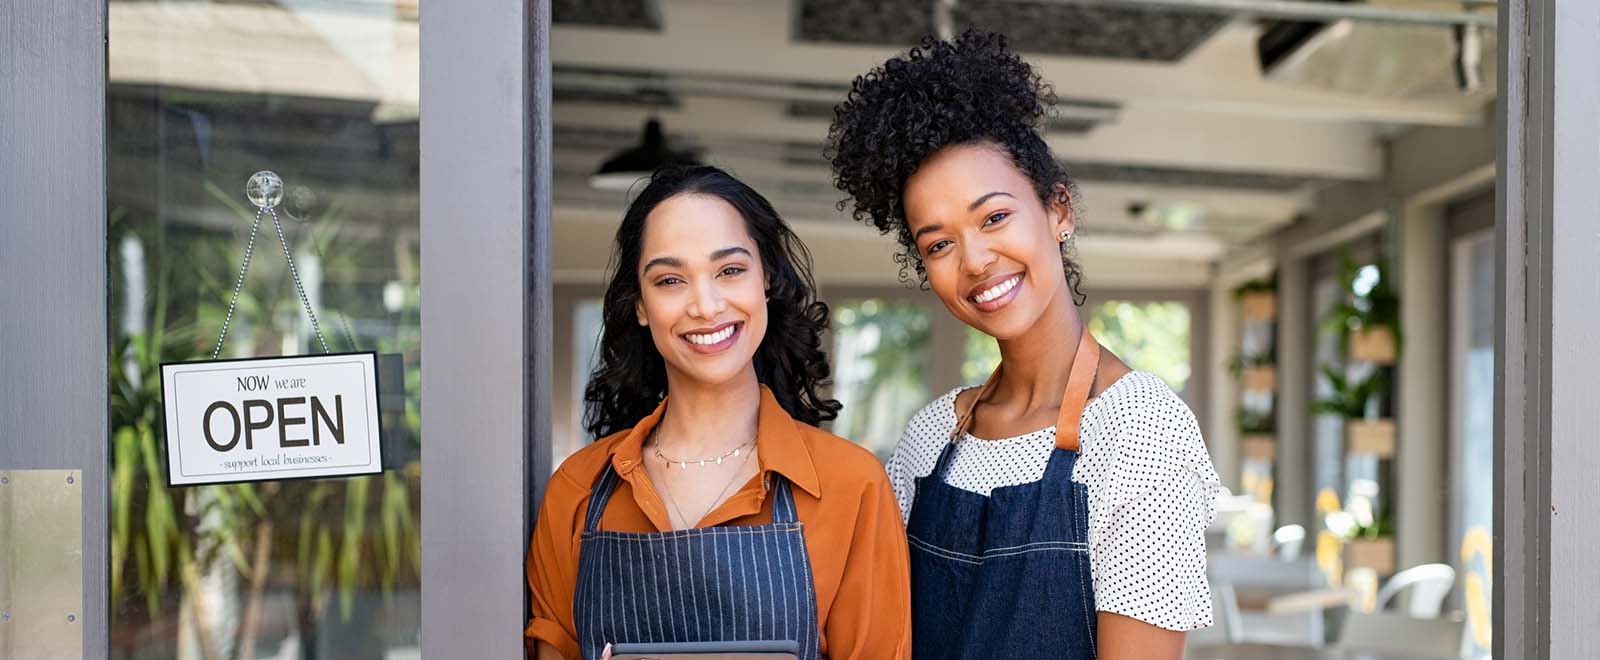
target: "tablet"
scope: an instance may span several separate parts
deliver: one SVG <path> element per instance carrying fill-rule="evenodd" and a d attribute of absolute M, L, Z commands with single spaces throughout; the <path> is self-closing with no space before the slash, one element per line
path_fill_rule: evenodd
<path fill-rule="evenodd" d="M 757 640 L 749 641 L 668 642 L 664 643 L 620 643 L 613 645 L 612 660 L 653 660 L 658 658 L 662 660 L 797 660 L 799 651 L 797 642 L 790 640 Z"/>

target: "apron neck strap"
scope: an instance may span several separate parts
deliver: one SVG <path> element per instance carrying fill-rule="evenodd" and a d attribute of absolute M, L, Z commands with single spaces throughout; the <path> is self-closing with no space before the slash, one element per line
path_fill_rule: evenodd
<path fill-rule="evenodd" d="M 1055 444 L 1057 448 L 1072 451 L 1079 451 L 1079 430 L 1081 418 L 1098 371 L 1101 347 L 1084 326 L 1069 376 L 1068 383 L 1064 392 L 1056 425 Z"/>
<path fill-rule="evenodd" d="M 1083 327 L 1076 350 L 1067 385 L 1064 392 L 1056 425 L 1055 443 L 1057 448 L 1075 451 L 1079 448 L 1078 434 L 1081 416 L 1085 407 L 1097 373 L 1101 347 L 1093 338 L 1087 327 Z M 984 399 L 999 380 L 1001 369 L 999 365 L 964 409 L 959 412 L 957 423 L 949 438 L 950 442 L 956 442 L 970 429 L 978 403 Z"/>

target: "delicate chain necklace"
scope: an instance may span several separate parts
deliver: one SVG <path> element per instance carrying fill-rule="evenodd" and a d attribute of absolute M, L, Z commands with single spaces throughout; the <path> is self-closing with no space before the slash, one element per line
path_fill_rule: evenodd
<path fill-rule="evenodd" d="M 670 468 L 670 464 L 678 464 L 681 469 L 687 469 L 689 464 L 694 463 L 701 467 L 705 467 L 709 464 L 714 465 L 720 465 L 727 458 L 740 456 L 744 449 L 751 446 L 756 442 L 753 438 L 718 456 L 713 457 L 696 459 L 692 458 L 686 459 L 672 458 L 665 455 L 659 450 L 659 439 L 654 444 L 652 450 L 656 457 L 662 459 Z"/>
<path fill-rule="evenodd" d="M 719 493 L 704 510 L 699 517 L 692 521 L 683 513 L 665 480 L 661 482 L 662 492 L 666 497 L 667 501 L 682 522 L 684 528 L 691 528 L 706 517 L 717 505 L 721 503 L 741 473 L 750 456 L 754 451 L 744 452 L 743 459 L 729 478 L 727 483 Z M 752 444 L 756 441 L 752 439 L 715 460 L 720 464 L 723 458 L 739 454 L 739 449 Z M 654 444 L 659 445 L 653 429 L 650 436 Z M 656 455 L 666 459 L 656 448 Z M 668 468 L 673 461 L 669 461 Z"/>

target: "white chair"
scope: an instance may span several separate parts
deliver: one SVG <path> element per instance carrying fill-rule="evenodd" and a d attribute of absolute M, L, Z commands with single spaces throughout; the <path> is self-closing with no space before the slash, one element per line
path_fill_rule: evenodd
<path fill-rule="evenodd" d="M 1372 613 L 1349 611 L 1335 648 L 1349 651 L 1414 655 L 1421 657 L 1462 657 L 1465 647 L 1465 621 L 1438 618 L 1424 619 L 1393 613 Z"/>
<path fill-rule="evenodd" d="M 1397 595 L 1409 590 L 1407 604 L 1402 612 L 1415 618 L 1438 618 L 1445 599 L 1452 589 L 1456 571 L 1449 565 L 1435 563 L 1419 565 L 1397 573 L 1382 585 L 1376 596 L 1375 602 L 1377 611 L 1385 611 Z"/>
<path fill-rule="evenodd" d="M 1278 528 L 1273 535 L 1274 550 L 1280 559 L 1287 561 L 1299 559 L 1306 535 L 1306 531 L 1303 526 L 1296 524 L 1290 524 Z"/>

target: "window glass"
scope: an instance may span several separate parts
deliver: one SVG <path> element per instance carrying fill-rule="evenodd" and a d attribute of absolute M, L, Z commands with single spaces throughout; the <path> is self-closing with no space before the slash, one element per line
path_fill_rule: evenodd
<path fill-rule="evenodd" d="M 113 0 L 108 4 L 107 159 L 111 429 L 110 556 L 110 658 L 406 658 L 420 654 L 420 352 L 417 1 L 311 2 Z M 324 352 L 377 351 L 384 471 L 372 476 L 169 488 L 165 484 L 159 364 L 197 359 L 317 354 Z M 245 184 L 258 171 L 273 171 L 283 185 L 270 213 L 258 215 Z M 224 323 L 231 328 L 220 352 L 215 345 Z M 248 251 L 249 271 L 238 276 Z"/>

